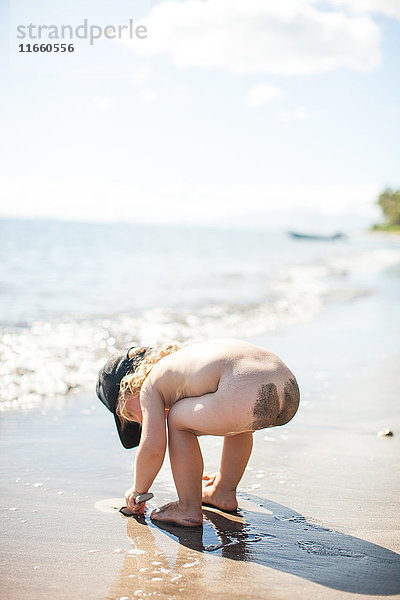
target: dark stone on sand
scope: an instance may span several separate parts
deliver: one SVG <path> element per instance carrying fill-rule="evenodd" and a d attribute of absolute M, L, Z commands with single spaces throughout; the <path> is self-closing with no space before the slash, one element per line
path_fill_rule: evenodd
<path fill-rule="evenodd" d="M 394 434 L 392 430 L 386 429 L 378 432 L 377 435 L 380 437 L 393 437 Z"/>

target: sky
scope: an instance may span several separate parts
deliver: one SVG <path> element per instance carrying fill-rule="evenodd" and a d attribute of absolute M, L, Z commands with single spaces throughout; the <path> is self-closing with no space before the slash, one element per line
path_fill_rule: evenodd
<path fill-rule="evenodd" d="M 276 227 L 298 226 L 325 228 L 369 223 L 380 218 L 374 201 L 385 187 L 399 187 L 400 61 L 400 0 L 194 0 L 173 1 L 15 0 L 1 4 L 2 70 L 0 171 L 1 187 L 0 216 L 49 218 L 95 221 L 170 222 Z M 99 27 L 116 26 L 132 21 L 147 28 L 147 38 L 97 39 L 73 39 L 74 52 L 56 53 L 18 52 L 20 45 L 43 40 L 17 39 L 17 27 L 35 24 L 76 27 L 85 21 Z"/>

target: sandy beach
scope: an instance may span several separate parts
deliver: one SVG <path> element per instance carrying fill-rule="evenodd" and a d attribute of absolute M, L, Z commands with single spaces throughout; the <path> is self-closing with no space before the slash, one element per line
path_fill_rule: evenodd
<path fill-rule="evenodd" d="M 274 349 L 296 373 L 302 390 L 301 408 L 293 421 L 286 426 L 256 433 L 253 455 L 240 486 L 238 515 L 204 509 L 204 529 L 161 528 L 148 519 L 150 509 L 176 496 L 167 460 L 152 489 L 156 497 L 148 503 L 145 519 L 124 518 L 118 511 L 124 491 L 131 483 L 134 453 L 122 449 L 114 431 L 111 417 L 93 395 L 67 395 L 64 403 L 45 410 L 5 412 L 1 420 L 2 522 L 1 597 L 15 600 L 57 597 L 62 600 L 84 596 L 86 600 L 133 598 L 277 598 L 348 598 L 357 593 L 366 598 L 400 597 L 399 469 L 400 432 L 398 370 L 399 359 L 393 288 L 388 296 L 383 285 L 379 293 L 327 307 L 314 321 L 255 341 Z M 221 439 L 209 437 L 201 439 L 207 471 L 217 469 Z M 376 435 L 387 427 L 395 434 L 390 437 Z"/>

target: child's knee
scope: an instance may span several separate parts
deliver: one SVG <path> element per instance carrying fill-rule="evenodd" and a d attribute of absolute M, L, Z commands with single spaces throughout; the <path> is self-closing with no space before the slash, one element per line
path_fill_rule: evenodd
<path fill-rule="evenodd" d="M 185 422 L 184 413 L 178 405 L 174 405 L 169 411 L 167 418 L 168 431 L 175 430 L 188 430 L 187 424 Z"/>
<path fill-rule="evenodd" d="M 178 423 L 178 419 L 175 413 L 174 408 L 173 406 L 169 411 L 167 417 L 167 424 L 168 430 L 175 429 Z"/>

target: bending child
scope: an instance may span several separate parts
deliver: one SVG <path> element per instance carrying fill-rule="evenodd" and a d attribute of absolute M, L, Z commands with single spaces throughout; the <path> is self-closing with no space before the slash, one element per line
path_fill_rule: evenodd
<path fill-rule="evenodd" d="M 168 428 L 168 444 L 172 472 L 179 500 L 156 509 L 150 514 L 151 519 L 189 526 L 202 525 L 202 502 L 224 510 L 237 509 L 236 488 L 243 475 L 252 450 L 252 435 L 255 430 L 283 425 L 293 418 L 299 406 L 299 389 L 294 375 L 282 361 L 269 350 L 244 341 L 227 339 L 197 343 L 185 346 L 167 345 L 152 348 L 132 347 L 126 352 L 113 355 L 100 372 L 97 384 L 97 393 L 100 399 L 114 415 L 121 442 L 125 448 L 137 447 L 134 484 L 125 494 L 127 506 L 133 514 L 142 514 L 145 509 L 145 501 L 135 505 L 136 496 L 148 492 L 163 463 L 167 444 L 166 425 Z M 198 439 L 202 435 L 224 436 L 224 442 L 219 470 L 202 489 L 203 461 Z"/>

